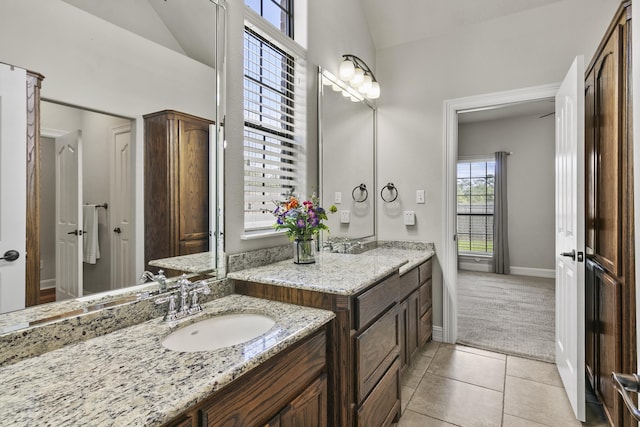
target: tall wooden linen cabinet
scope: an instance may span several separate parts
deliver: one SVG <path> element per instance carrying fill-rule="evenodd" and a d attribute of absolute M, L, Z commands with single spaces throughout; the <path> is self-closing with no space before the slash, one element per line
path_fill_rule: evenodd
<path fill-rule="evenodd" d="M 150 260 L 209 251 L 209 127 L 212 121 L 172 110 L 165 110 L 144 116 L 144 209 L 145 231 L 145 268 Z"/>
<path fill-rule="evenodd" d="M 585 359 L 588 379 L 603 405 L 610 424 L 616 426 L 637 426 L 612 385 L 611 372 L 634 373 L 636 369 L 635 288 L 633 198 L 633 158 L 631 90 L 631 1 L 623 1 L 586 71 L 585 92 L 585 202 L 586 228 L 585 241 L 587 258 L 585 279 L 586 351 Z"/>

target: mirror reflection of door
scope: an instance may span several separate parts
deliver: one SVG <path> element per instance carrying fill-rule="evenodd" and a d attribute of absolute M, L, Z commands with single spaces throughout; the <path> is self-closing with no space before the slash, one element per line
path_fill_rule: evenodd
<path fill-rule="evenodd" d="M 136 281 L 133 251 L 133 157 L 132 120 L 43 101 L 41 105 L 41 213 L 40 226 L 41 248 L 40 258 L 41 278 L 41 292 L 55 295 L 56 300 L 71 298 L 129 286 Z M 81 143 L 77 148 L 67 135 L 81 136 Z"/>
<path fill-rule="evenodd" d="M 81 131 L 79 130 L 64 135 L 55 139 L 55 193 L 56 197 L 55 218 L 56 223 L 55 232 L 55 245 L 56 300 L 68 299 L 82 296 L 82 268 L 83 220 L 80 210 L 82 187 L 82 154 Z M 42 212 L 48 212 L 48 208 Z"/>

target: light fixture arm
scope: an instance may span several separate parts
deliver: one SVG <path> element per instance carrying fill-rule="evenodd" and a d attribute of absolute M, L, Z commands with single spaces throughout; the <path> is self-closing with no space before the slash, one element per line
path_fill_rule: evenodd
<path fill-rule="evenodd" d="M 349 60 L 353 62 L 356 66 L 362 69 L 365 73 L 366 74 L 370 75 L 372 79 L 372 81 L 377 82 L 377 80 L 369 66 L 360 58 L 355 55 L 351 54 L 343 54 L 343 60 Z"/>

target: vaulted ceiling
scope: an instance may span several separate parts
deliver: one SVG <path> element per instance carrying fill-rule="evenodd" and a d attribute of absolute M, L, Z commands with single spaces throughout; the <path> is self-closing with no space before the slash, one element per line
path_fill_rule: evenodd
<path fill-rule="evenodd" d="M 454 30 L 458 27 L 468 25 L 551 4 L 563 0 L 392 0 L 360 0 L 375 47 L 381 49 L 435 36 Z"/>

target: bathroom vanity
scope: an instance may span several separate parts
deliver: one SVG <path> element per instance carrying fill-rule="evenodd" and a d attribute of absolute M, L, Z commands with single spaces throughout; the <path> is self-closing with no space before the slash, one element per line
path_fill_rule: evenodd
<path fill-rule="evenodd" d="M 400 369 L 409 363 L 411 353 L 431 337 L 431 263 L 432 251 L 414 251 L 380 247 L 360 255 L 321 253 L 316 264 L 305 266 L 294 265 L 290 260 L 228 274 L 234 280 L 236 293 L 333 311 L 336 317 L 328 332 L 328 385 L 332 392 L 329 401 L 329 425 L 374 427 L 389 425 L 400 418 Z"/>

